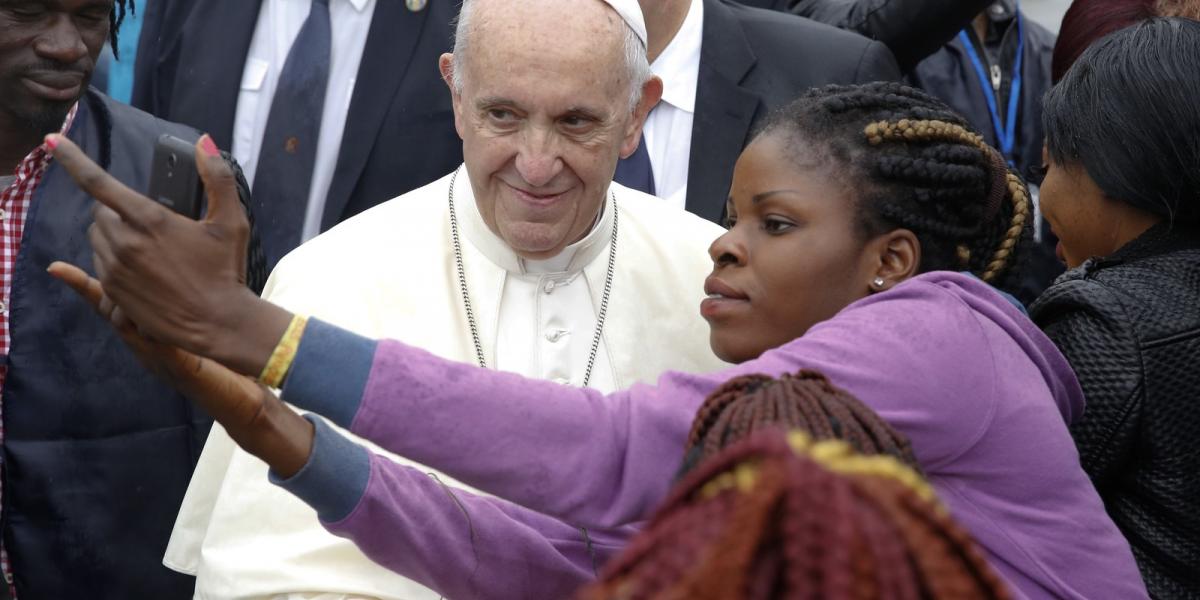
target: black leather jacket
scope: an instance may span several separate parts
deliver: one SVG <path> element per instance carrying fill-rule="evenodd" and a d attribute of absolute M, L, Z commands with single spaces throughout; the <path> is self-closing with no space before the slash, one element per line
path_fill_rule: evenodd
<path fill-rule="evenodd" d="M 1200 598 L 1200 230 L 1172 231 L 1160 224 L 1106 259 L 1094 259 L 1060 277 L 1031 308 L 1031 316 L 1060 348 L 1076 372 L 1088 403 L 1082 419 L 1071 427 L 1083 465 L 1095 483 L 1112 518 L 1130 542 L 1151 596 L 1158 598 Z"/>

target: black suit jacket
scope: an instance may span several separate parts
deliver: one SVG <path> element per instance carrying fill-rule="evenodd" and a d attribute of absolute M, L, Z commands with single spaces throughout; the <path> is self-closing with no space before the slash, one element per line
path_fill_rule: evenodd
<path fill-rule="evenodd" d="M 792 0 L 736 0 L 741 4 L 748 6 L 774 10 L 788 10 Z"/>
<path fill-rule="evenodd" d="M 705 15 L 688 179 L 687 210 L 714 222 L 721 222 L 737 156 L 749 142 L 755 126 L 771 111 L 786 105 L 809 88 L 829 84 L 847 84 L 900 79 L 900 71 L 890 51 L 881 44 L 849 32 L 786 13 L 744 6 L 727 0 L 704 0 Z"/>
<path fill-rule="evenodd" d="M 457 2 L 431 1 L 420 12 L 409 11 L 402 0 L 380 0 L 377 4 L 358 75 L 332 185 L 326 200 L 322 231 L 355 214 L 439 178 L 462 162 L 462 144 L 454 129 L 450 95 L 436 66 L 439 55 L 452 49 L 453 19 L 457 13 Z M 209 133 L 222 148 L 230 148 L 243 68 L 261 7 L 262 0 L 154 0 L 148 5 L 135 76 L 134 104 L 167 120 L 183 123 Z"/>

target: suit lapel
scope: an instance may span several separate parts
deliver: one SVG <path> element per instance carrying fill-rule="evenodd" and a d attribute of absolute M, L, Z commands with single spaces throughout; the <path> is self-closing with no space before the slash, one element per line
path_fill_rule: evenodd
<path fill-rule="evenodd" d="M 257 22 L 262 0 L 206 0 L 192 11 L 184 27 L 172 97 L 172 107 L 166 119 L 184 122 L 211 135 L 220 147 L 228 149 L 232 147 L 233 127 L 243 69 Z"/>
<path fill-rule="evenodd" d="M 416 12 L 407 10 L 404 3 L 397 0 L 380 0 L 377 4 L 356 81 L 356 86 L 352 97 L 333 183 L 327 196 L 322 222 L 322 231 L 338 222 L 365 167 L 388 111 L 394 103 L 399 88 L 411 64 L 415 48 L 432 7 Z M 415 110 L 420 107 L 406 107 Z"/>
<path fill-rule="evenodd" d="M 715 222 L 721 218 L 732 176 L 731 168 L 746 142 L 761 102 L 759 96 L 740 85 L 757 60 L 746 38 L 744 30 L 728 6 L 717 0 L 704 0 L 705 11 L 697 95 L 691 146 L 686 206 L 688 211 Z"/>

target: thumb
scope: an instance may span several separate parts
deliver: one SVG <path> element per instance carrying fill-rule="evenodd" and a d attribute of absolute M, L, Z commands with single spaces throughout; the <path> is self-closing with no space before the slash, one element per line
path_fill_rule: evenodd
<path fill-rule="evenodd" d="M 197 170 L 204 185 L 208 201 L 205 222 L 235 227 L 245 219 L 244 212 L 241 207 L 235 178 L 231 169 L 210 136 L 205 134 L 197 141 L 195 154 Z"/>
<path fill-rule="evenodd" d="M 54 261 L 47 270 L 49 274 L 69 286 L 94 308 L 99 309 L 104 293 L 99 281 L 89 276 L 85 271 L 74 265 L 61 261 Z"/>

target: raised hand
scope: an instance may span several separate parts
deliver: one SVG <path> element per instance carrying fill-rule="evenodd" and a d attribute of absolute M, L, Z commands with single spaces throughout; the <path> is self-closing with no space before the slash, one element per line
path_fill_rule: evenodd
<path fill-rule="evenodd" d="M 193 222 L 122 184 L 103 170 L 67 138 L 56 134 L 45 138 L 56 160 L 97 203 L 89 236 L 94 252 L 96 272 L 108 299 L 120 309 L 119 315 L 136 323 L 139 332 L 150 339 L 215 360 L 243 374 L 258 375 L 292 317 L 287 312 L 261 300 L 244 286 L 249 224 L 239 201 L 233 173 L 208 135 L 197 141 L 196 164 L 208 195 L 208 211 L 205 219 Z"/>

